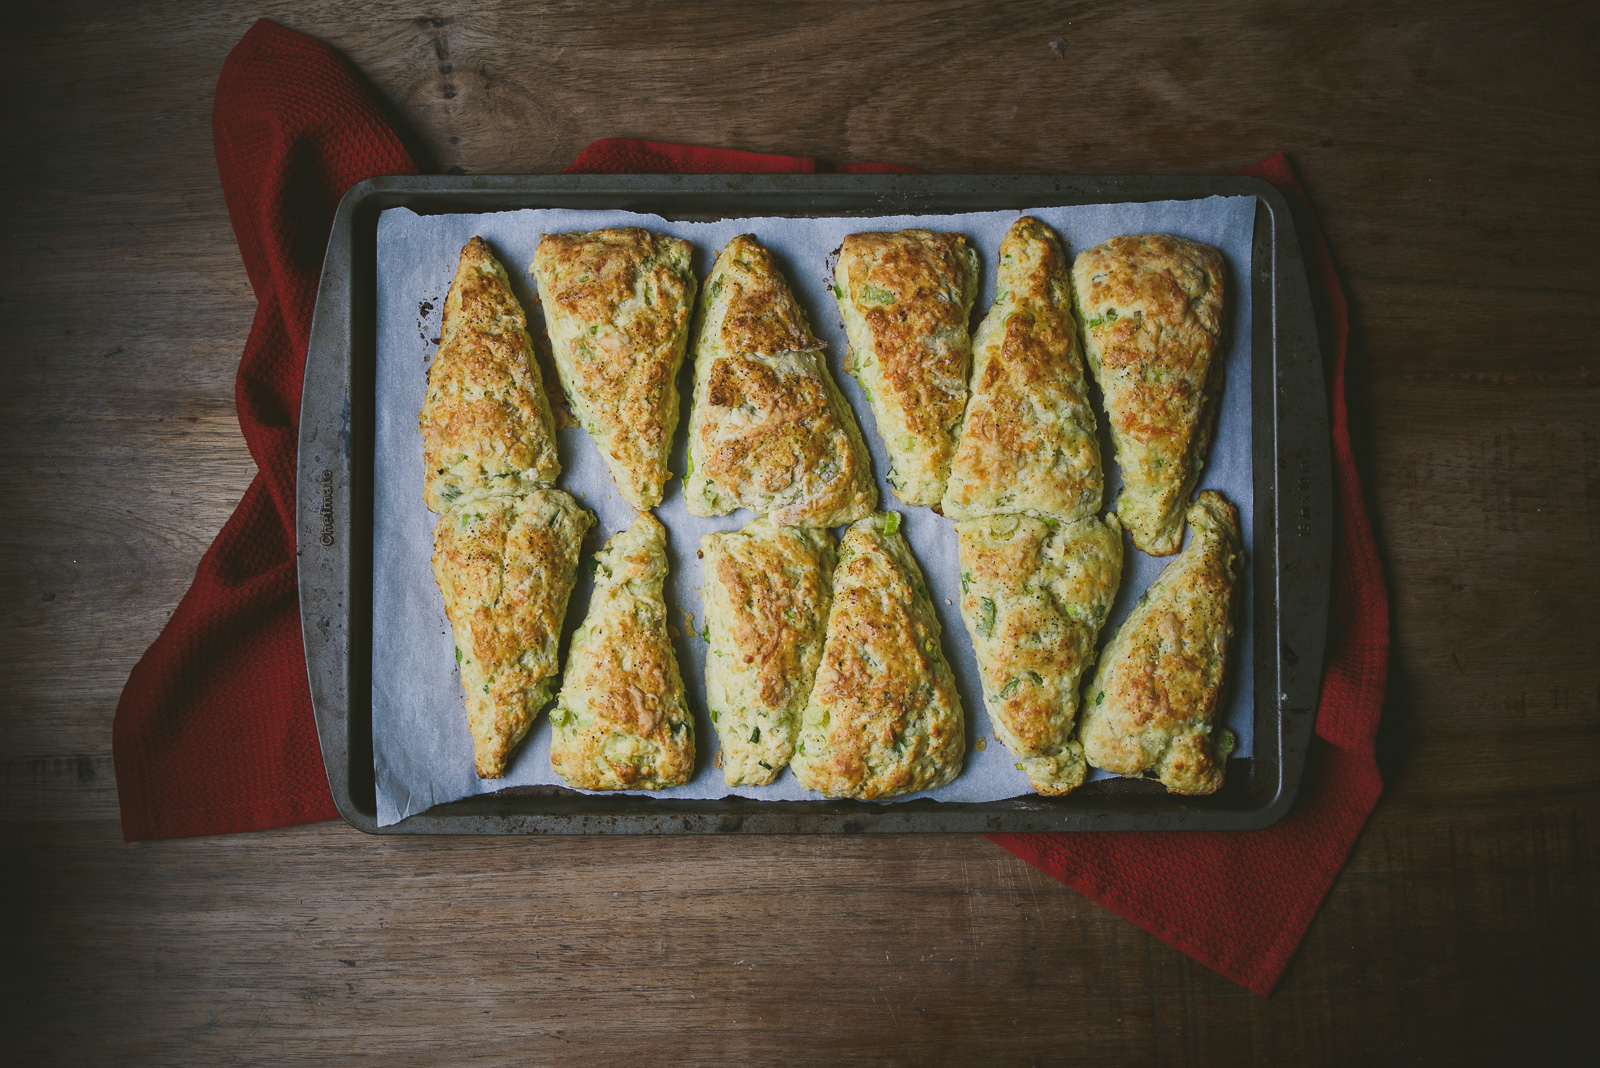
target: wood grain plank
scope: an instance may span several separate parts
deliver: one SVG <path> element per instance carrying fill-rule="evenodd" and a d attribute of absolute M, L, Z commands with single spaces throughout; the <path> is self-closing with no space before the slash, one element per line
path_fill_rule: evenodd
<path fill-rule="evenodd" d="M 976 837 L 437 841 L 367 839 L 333 825 L 212 840 L 117 847 L 111 824 L 77 822 L 34 831 L 8 824 L 6 851 L 29 865 L 5 904 L 21 920 L 11 952 L 29 979 L 7 1002 L 20 1018 L 50 1021 L 26 1037 L 60 1054 L 101 1052 L 163 1060 L 237 1052 L 249 1059 L 335 1059 L 353 1030 L 385 1022 L 362 1036 L 361 1053 L 414 1064 L 438 1057 L 428 1038 L 449 1027 L 462 1063 L 534 1054 L 583 1062 L 632 1048 L 669 1064 L 724 1060 L 773 1064 L 798 1041 L 816 1059 L 833 1060 L 865 1050 L 915 1063 L 940 1063 L 954 1051 L 1009 1060 L 1075 1040 L 1074 1057 L 1092 1063 L 1191 1063 L 1246 1051 L 1262 1063 L 1344 1063 L 1394 1052 L 1385 1043 L 1419 1041 L 1406 1063 L 1452 1064 L 1558 1046 L 1572 1036 L 1585 997 L 1578 983 L 1593 932 L 1583 882 L 1556 873 L 1592 870 L 1596 826 L 1592 810 L 1578 808 L 1515 821 L 1496 814 L 1377 826 L 1367 835 L 1277 998 L 1257 1000 Z M 65 1002 L 93 1005 L 103 1025 L 92 1034 L 59 1013 Z M 45 887 L 76 884 L 91 900 L 66 901 Z M 1546 964 L 1540 975 L 1520 964 L 1530 950 Z"/>

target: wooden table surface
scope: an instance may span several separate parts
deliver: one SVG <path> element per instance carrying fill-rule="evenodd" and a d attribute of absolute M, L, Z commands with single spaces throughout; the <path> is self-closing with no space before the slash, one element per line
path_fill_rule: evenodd
<path fill-rule="evenodd" d="M 1594 558 L 1600 521 L 1597 5 L 1460 3 L 675 4 L 298 2 L 264 4 L 61 0 L 6 6 L 0 425 L 0 484 L 10 505 L 0 545 L 0 790 L 6 1063 L 408 1063 L 761 1064 L 1525 1063 L 1528 1051 L 1592 1047 L 1600 858 L 1600 583 Z M 331 41 L 368 74 L 440 171 L 550 172 L 599 136 L 638 136 L 844 159 L 890 159 L 936 172 L 1226 172 L 1287 149 L 1320 211 L 1352 300 L 1355 431 L 1393 601 L 1393 662 L 1380 746 L 1387 792 L 1276 994 L 1257 998 L 977 836 L 517 840 L 368 838 L 339 823 L 199 840 L 122 844 L 111 755 L 112 712 L 128 671 L 160 630 L 253 473 L 233 410 L 233 378 L 254 308 L 217 182 L 208 116 L 222 58 L 260 14 Z"/>

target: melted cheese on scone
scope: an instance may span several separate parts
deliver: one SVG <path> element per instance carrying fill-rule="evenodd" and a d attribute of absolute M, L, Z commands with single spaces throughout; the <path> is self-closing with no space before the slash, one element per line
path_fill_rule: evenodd
<path fill-rule="evenodd" d="M 955 519 L 1022 513 L 1071 521 L 1094 515 L 1100 509 L 1102 494 L 1101 460 L 1072 305 L 1068 261 L 1055 234 L 1037 219 L 1022 217 L 1010 229 L 1000 246 L 996 300 L 975 335 L 972 390 L 943 501 L 943 513 Z"/>
<path fill-rule="evenodd" d="M 1169 555 L 1181 545 L 1184 513 L 1200 473 L 1214 423 L 1224 361 L 1219 356 L 1225 286 L 1224 260 L 1217 249 L 1168 234 L 1118 237 L 1078 255 L 1071 276 L 1090 367 L 1101 388 L 1110 422 L 1123 484 L 1116 504 L 1119 517 L 1138 549 L 1154 555 Z"/>
<path fill-rule="evenodd" d="M 642 512 L 629 528 L 615 535 L 594 558 L 595 580 L 587 617 L 573 638 L 558 704 L 552 711 L 552 768 L 570 785 L 588 790 L 655 789 L 686 784 L 692 776 L 695 762 L 694 727 L 669 631 L 663 592 L 667 569 L 665 529 L 649 512 Z"/>
<path fill-rule="evenodd" d="M 428 371 L 427 391 L 419 418 L 426 468 L 424 500 L 430 510 L 443 513 L 460 498 L 478 493 L 518 492 L 553 483 L 560 472 L 550 407 L 535 357 L 524 311 L 512 290 L 506 272 L 481 237 L 474 237 L 463 249 L 442 314 L 440 348 Z"/>
<path fill-rule="evenodd" d="M 480 495 L 462 499 L 441 517 L 434 533 L 433 569 L 455 637 L 457 658 L 478 775 L 489 779 L 503 776 L 509 756 L 548 699 L 559 668 L 559 638 L 576 575 L 580 544 L 595 518 L 568 495 L 552 488 L 515 495 Z"/>
<path fill-rule="evenodd" d="M 974 646 L 986 703 L 996 735 L 1017 758 L 1037 793 L 1064 795 L 1083 783 L 1086 772 L 1082 746 L 1072 737 L 1082 674 L 1093 661 L 1097 637 L 1115 599 L 1121 575 L 1122 549 L 1120 530 L 1114 517 L 1104 522 L 1093 516 L 1070 524 L 1021 516 L 992 516 L 957 523 L 962 587 L 961 612 Z"/>
<path fill-rule="evenodd" d="M 968 393 L 972 353 L 968 322 L 977 291 L 978 255 L 962 234 L 913 229 L 892 233 L 857 233 L 844 239 L 835 267 L 835 293 L 852 352 L 853 370 L 868 398 L 892 462 L 889 480 L 899 498 L 907 504 L 938 506 L 943 498 Z"/>
<path fill-rule="evenodd" d="M 745 506 L 780 525 L 837 526 L 865 517 L 876 507 L 877 494 L 868 453 L 850 406 L 838 391 L 804 313 L 767 250 L 748 235 L 736 237 L 722 250 L 703 288 L 695 348 L 696 388 L 690 423 L 686 499 L 690 514 L 714 517 Z"/>
<path fill-rule="evenodd" d="M 680 411 L 676 377 L 684 357 L 696 287 L 689 242 L 636 227 L 579 233 L 542 235 L 532 264 L 557 369 L 575 416 L 593 437 L 625 499 L 638 510 L 660 504 L 669 474 L 667 464 Z"/>
<path fill-rule="evenodd" d="M 965 749 L 964 715 L 951 669 L 941 649 L 941 630 L 918 565 L 897 530 L 898 515 L 889 513 L 868 517 L 851 526 L 841 542 L 823 655 L 803 717 L 800 738 L 791 766 L 802 785 L 831 797 L 877 799 L 931 789 L 949 783 L 960 772 Z"/>
<path fill-rule="evenodd" d="M 1234 624 L 1243 560 L 1237 509 L 1219 494 L 1209 490 L 1201 493 L 1186 515 L 1193 534 L 1187 547 L 1166 567 L 1105 647 L 1093 684 L 1086 690 L 1081 739 L 1089 764 L 1126 776 L 1153 770 L 1172 793 L 1209 795 L 1222 785 L 1226 757 L 1233 747 L 1232 734 L 1212 727 L 1222 686 Z"/>
<path fill-rule="evenodd" d="M 799 723 L 822 654 L 834 564 L 833 538 L 827 530 L 777 526 L 759 518 L 738 532 L 715 532 L 702 537 L 703 600 L 709 648 L 705 665 L 709 714 L 721 740 L 721 768 L 729 786 L 771 783 L 793 755 Z"/>

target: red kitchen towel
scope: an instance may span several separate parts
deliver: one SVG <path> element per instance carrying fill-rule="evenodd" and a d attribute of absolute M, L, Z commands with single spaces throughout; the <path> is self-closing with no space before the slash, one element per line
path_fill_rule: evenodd
<path fill-rule="evenodd" d="M 1324 679 L 1306 771 L 1296 804 L 1280 822 L 1262 831 L 1059 834 L 990 834 L 989 839 L 1257 994 L 1268 995 L 1282 975 L 1378 799 L 1382 785 L 1375 756 L 1375 740 L 1386 689 L 1388 650 L 1388 596 L 1365 506 L 1349 435 L 1345 380 L 1349 328 L 1347 307 L 1324 235 L 1286 158 L 1281 153 L 1240 173 L 1262 177 L 1281 189 L 1294 209 L 1320 318 L 1331 339 L 1330 393 L 1335 509 L 1332 605 Z"/>
<path fill-rule="evenodd" d="M 225 61 L 214 100 L 213 133 L 220 175 L 234 230 L 258 306 L 236 379 L 239 424 L 260 471 L 197 569 L 193 584 L 150 649 L 133 669 L 119 702 L 114 725 L 114 758 L 125 838 L 131 841 L 251 830 L 335 818 L 311 710 L 299 621 L 295 561 L 295 467 L 303 363 L 325 247 L 336 205 L 352 184 L 375 175 L 416 173 L 417 167 L 357 73 L 336 52 L 315 40 L 263 20 L 251 28 Z"/>
<path fill-rule="evenodd" d="M 1375 757 L 1375 737 L 1386 689 L 1389 604 L 1350 443 L 1344 381 L 1348 335 L 1347 308 L 1325 238 L 1287 158 L 1281 153 L 1239 173 L 1265 178 L 1285 194 L 1296 214 L 1320 317 L 1332 340 L 1330 386 L 1336 517 L 1333 598 L 1324 681 L 1308 763 L 1297 803 L 1280 823 L 1258 832 L 1218 832 L 989 834 L 991 840 L 1259 995 L 1269 994 L 1282 974 L 1377 801 L 1382 788 Z M 588 146 L 567 172 L 813 172 L 826 167 L 811 159 L 610 138 Z M 905 169 L 874 163 L 872 170 Z"/>
<path fill-rule="evenodd" d="M 129 840 L 259 829 L 333 817 L 306 690 L 294 581 L 294 462 L 300 380 L 320 261 L 335 205 L 346 188 L 371 174 L 415 172 L 415 166 L 357 78 L 334 52 L 308 38 L 260 21 L 229 57 L 218 87 L 214 121 L 219 167 L 236 234 L 260 305 L 239 372 L 238 403 L 242 427 L 261 473 L 201 564 L 193 587 L 130 678 L 116 716 L 115 755 L 125 835 Z M 1283 822 L 1263 832 L 1217 833 L 992 835 L 994 841 L 1261 995 L 1276 984 L 1381 792 L 1373 746 L 1387 678 L 1387 597 L 1350 447 L 1344 387 L 1348 316 L 1326 244 L 1286 160 L 1280 154 L 1247 171 L 1277 184 L 1296 208 L 1322 313 L 1333 338 L 1331 384 L 1337 519 L 1328 660 L 1313 747 L 1299 801 Z M 817 160 L 610 138 L 588 146 L 567 172 L 731 173 L 908 170 L 890 164 L 826 165 Z"/>

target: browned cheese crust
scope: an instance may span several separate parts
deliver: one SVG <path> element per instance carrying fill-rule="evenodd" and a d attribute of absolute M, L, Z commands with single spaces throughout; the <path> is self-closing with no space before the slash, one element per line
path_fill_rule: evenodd
<path fill-rule="evenodd" d="M 443 515 L 435 529 L 432 565 L 453 631 L 478 775 L 489 779 L 503 776 L 510 755 L 548 699 L 559 668 L 559 639 L 575 577 L 581 542 L 595 518 L 562 491 L 550 489 L 525 494 L 466 498 Z"/>
<path fill-rule="evenodd" d="M 689 782 L 695 763 L 694 727 L 667 623 L 663 592 L 667 569 L 665 528 L 648 512 L 642 512 L 629 528 L 616 534 L 595 557 L 595 583 L 584 625 L 574 634 L 559 701 L 552 713 L 551 767 L 572 786 L 589 790 L 660 789 Z"/>
<path fill-rule="evenodd" d="M 918 567 L 903 539 L 881 514 L 854 523 L 841 543 L 822 661 L 804 713 L 799 743 L 791 766 L 801 785 L 829 796 L 871 800 L 932 789 L 947 784 L 959 774 L 965 749 L 965 731 L 962 707 L 951 668 L 942 651 L 940 627 Z"/>
<path fill-rule="evenodd" d="M 1005 515 L 957 522 L 961 567 L 961 612 L 973 643 L 986 703 L 997 738 L 1018 758 L 1018 765 L 1041 795 L 1063 795 L 1082 784 L 1086 774 L 1082 746 L 1072 737 L 1082 675 L 1093 662 L 1096 639 L 1115 599 L 1121 575 L 1122 540 L 1115 516 L 1103 522 L 1094 516 L 1072 523 Z"/>
<path fill-rule="evenodd" d="M 687 507 L 692 514 L 711 517 L 745 506 L 783 526 L 836 526 L 869 515 L 877 503 L 869 456 L 852 411 L 836 387 L 801 308 L 768 251 L 748 234 L 734 238 L 721 252 L 704 287 L 695 348 L 696 394 L 690 421 L 690 468 L 686 483 Z"/>
<path fill-rule="evenodd" d="M 959 519 L 1006 513 L 1023 513 L 1072 521 L 1094 515 L 1101 506 L 1102 480 L 1095 416 L 1088 399 L 1084 365 L 1073 315 L 1068 260 L 1055 234 L 1041 221 L 1024 216 L 1011 227 L 1000 247 L 996 300 L 975 336 L 973 386 L 944 499 L 944 514 Z"/>
<path fill-rule="evenodd" d="M 1243 560 L 1237 509 L 1217 492 L 1202 491 L 1187 513 L 1192 535 L 1189 545 L 1166 567 L 1108 643 L 1091 687 L 1086 691 L 1081 739 L 1088 762 L 1094 766 L 1126 776 L 1153 770 L 1170 792 L 1191 795 L 1211 794 L 1222 786 L 1226 757 L 1233 747 L 1232 733 L 1212 728 L 1233 635 Z"/>
<path fill-rule="evenodd" d="M 635 227 L 579 233 L 542 235 L 532 267 L 544 309 L 555 363 L 577 420 L 591 433 L 627 502 L 640 509 L 660 504 L 669 474 L 667 463 L 680 410 L 675 379 L 684 357 L 696 285 L 688 242 Z"/>
<path fill-rule="evenodd" d="M 939 505 L 943 497 L 962 417 L 967 403 L 972 353 L 968 322 L 977 291 L 978 255 L 962 234 L 914 229 L 891 233 L 859 233 L 845 237 L 835 269 L 836 295 L 852 350 L 851 367 L 871 402 L 879 430 L 893 463 L 889 481 L 906 504 Z"/>
<path fill-rule="evenodd" d="M 760 518 L 737 532 L 715 532 L 702 537 L 706 636 L 709 646 L 706 662 L 707 704 L 722 745 L 721 766 L 728 785 L 771 783 L 792 757 L 801 716 L 821 657 L 834 563 L 833 537 L 824 529 L 774 526 Z"/>
<path fill-rule="evenodd" d="M 1149 554 L 1168 555 L 1182 543 L 1183 516 L 1200 474 L 1215 420 L 1223 363 L 1219 356 L 1225 284 L 1224 260 L 1217 249 L 1168 234 L 1119 237 L 1080 254 L 1074 264 L 1073 282 L 1089 363 L 1103 393 L 1123 482 L 1116 508 L 1136 547 Z"/>
<path fill-rule="evenodd" d="M 426 395 L 419 419 L 425 456 L 425 502 L 430 510 L 442 513 L 459 499 L 480 492 L 518 492 L 554 482 L 560 472 L 551 413 L 522 306 L 513 293 L 506 273 L 481 237 L 474 237 L 464 248 L 442 314 L 440 349 L 429 369 Z"/>

